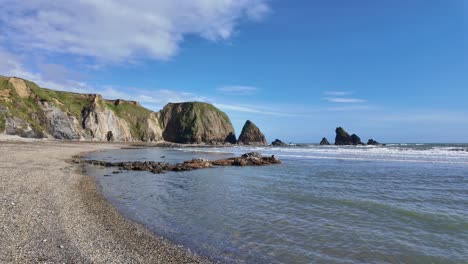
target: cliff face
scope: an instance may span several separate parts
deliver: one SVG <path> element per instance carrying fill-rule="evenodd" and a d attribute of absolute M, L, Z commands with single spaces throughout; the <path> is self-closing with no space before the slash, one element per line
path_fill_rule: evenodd
<path fill-rule="evenodd" d="M 238 140 L 238 144 L 243 145 L 268 145 L 268 142 L 267 142 L 265 137 L 258 127 L 252 122 L 249 120 L 247 120 L 243 127 L 243 128 Z"/>
<path fill-rule="evenodd" d="M 235 134 L 234 129 L 227 115 L 212 105 L 206 103 L 196 102 L 189 102 L 185 103 L 170 103 L 163 108 L 160 113 L 160 119 L 161 123 L 164 128 L 163 135 L 164 140 L 179 143 L 208 143 L 212 144 L 223 143 L 235 143 Z"/>
<path fill-rule="evenodd" d="M 100 95 L 90 94 L 80 94 L 56 91 L 40 88 L 36 84 L 22 79 L 11 77 L 0 77 L 0 133 L 30 137 L 41 138 L 46 137 L 60 139 L 76 140 L 117 141 L 132 141 L 136 140 L 149 141 L 162 139 L 162 130 L 157 115 L 153 112 L 144 108 L 135 102 L 119 100 L 112 101 L 103 99 Z"/>

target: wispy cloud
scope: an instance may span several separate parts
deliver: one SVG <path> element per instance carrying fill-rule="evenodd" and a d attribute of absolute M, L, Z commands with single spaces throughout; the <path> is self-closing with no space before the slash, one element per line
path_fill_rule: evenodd
<path fill-rule="evenodd" d="M 337 97 L 325 97 L 324 100 L 335 103 L 364 103 L 368 101 L 366 100 L 357 98 L 353 98 Z"/>
<path fill-rule="evenodd" d="M 280 110 L 269 109 L 260 107 L 242 105 L 230 104 L 218 103 L 214 103 L 214 105 L 222 110 L 226 111 L 230 111 L 246 113 L 250 113 L 263 115 L 278 116 L 298 116 L 297 114 L 285 112 Z"/>
<path fill-rule="evenodd" d="M 217 88 L 217 90 L 223 93 L 230 94 L 242 95 L 246 95 L 254 93 L 259 90 L 257 89 L 259 88 L 252 86 L 245 86 L 239 85 L 235 85 L 233 86 L 225 86 Z"/>
<path fill-rule="evenodd" d="M 352 92 L 346 91 L 328 91 L 323 93 L 326 95 L 329 96 L 346 96 L 352 94 Z"/>
<path fill-rule="evenodd" d="M 0 18 L 3 36 L 0 40 L 10 46 L 20 47 L 24 49 L 39 50 L 63 54 L 71 54 L 90 57 L 105 61 L 127 61 L 134 58 L 148 58 L 166 60 L 177 54 L 180 45 L 187 35 L 196 35 L 212 41 L 226 40 L 232 37 L 238 25 L 244 21 L 261 21 L 269 11 L 268 0 L 195 0 L 187 1 L 165 0 L 145 0 L 133 1 L 129 0 L 109 1 L 96 0 L 80 1 L 32 1 L 2 0 L 2 14 Z"/>

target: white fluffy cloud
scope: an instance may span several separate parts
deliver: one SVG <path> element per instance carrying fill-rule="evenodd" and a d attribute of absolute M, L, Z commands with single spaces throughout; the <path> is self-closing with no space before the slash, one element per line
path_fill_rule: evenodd
<path fill-rule="evenodd" d="M 177 53 L 180 44 L 186 35 L 196 35 L 211 40 L 222 40 L 230 38 L 235 31 L 236 26 L 244 20 L 258 21 L 269 11 L 267 0 L 114 0 L 101 0 L 61 1 L 39 0 L 30 1 L 6 0 L 0 0 L 2 11 L 0 18 L 0 30 L 1 40 L 4 44 L 29 49 L 39 49 L 47 51 L 87 56 L 107 61 L 121 61 L 126 59 L 137 58 L 168 59 Z"/>

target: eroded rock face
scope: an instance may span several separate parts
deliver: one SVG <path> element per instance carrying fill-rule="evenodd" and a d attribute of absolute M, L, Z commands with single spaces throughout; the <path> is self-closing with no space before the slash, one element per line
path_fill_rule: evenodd
<path fill-rule="evenodd" d="M 254 123 L 249 120 L 247 120 L 243 127 L 242 131 L 240 135 L 237 143 L 241 145 L 257 145 L 264 146 L 268 145 L 268 143 L 264 135 L 260 130 Z"/>
<path fill-rule="evenodd" d="M 282 141 L 278 139 L 274 139 L 276 140 L 271 143 L 272 146 L 275 146 L 284 147 L 289 145 L 287 144 Z"/>
<path fill-rule="evenodd" d="M 15 90 L 18 95 L 22 98 L 26 98 L 30 96 L 31 92 L 31 91 L 27 86 L 24 80 L 23 80 L 19 78 L 11 77 L 13 78 L 9 78 L 8 82 Z"/>
<path fill-rule="evenodd" d="M 321 138 L 323 139 L 321 140 L 320 145 L 330 145 L 329 140 L 328 142 L 327 138 L 323 137 L 325 138 Z"/>
<path fill-rule="evenodd" d="M 163 135 L 164 140 L 177 143 L 190 143 L 194 144 L 205 143 L 214 144 L 235 143 L 235 132 L 230 120 L 225 113 L 210 104 L 199 102 L 188 102 L 186 103 L 170 103 L 163 108 L 160 113 L 160 119 L 164 130 Z"/>
<path fill-rule="evenodd" d="M 82 113 L 83 119 L 83 128 L 88 132 L 91 139 L 101 141 L 108 141 L 109 132 L 112 132 L 113 140 L 118 141 L 124 142 L 128 141 L 132 141 L 132 136 L 130 132 L 128 123 L 124 120 L 120 118 L 112 111 L 108 108 L 102 105 L 102 99 L 100 96 L 96 96 L 93 103 L 89 106 L 84 108 Z"/>
<path fill-rule="evenodd" d="M 77 140 L 81 139 L 80 126 L 79 121 L 75 117 L 68 115 L 60 109 L 51 103 L 47 102 L 39 102 L 39 104 L 42 109 L 44 113 L 46 123 L 48 132 L 53 137 L 57 139 Z"/>

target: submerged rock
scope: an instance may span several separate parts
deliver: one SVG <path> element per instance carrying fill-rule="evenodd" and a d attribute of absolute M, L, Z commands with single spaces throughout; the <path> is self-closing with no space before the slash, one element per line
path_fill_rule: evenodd
<path fill-rule="evenodd" d="M 330 145 L 329 140 L 328 142 L 327 138 L 323 137 L 325 138 L 321 138 L 323 139 L 321 140 L 320 145 Z"/>
<path fill-rule="evenodd" d="M 277 139 L 270 144 L 273 146 L 275 146 L 284 147 L 289 145 L 287 144 L 282 141 L 278 139 Z"/>
<path fill-rule="evenodd" d="M 243 127 L 242 131 L 240 135 L 237 143 L 241 145 L 259 145 L 264 146 L 268 145 L 268 144 L 264 135 L 260 130 L 254 123 L 249 120 L 247 120 Z"/>
<path fill-rule="evenodd" d="M 274 156 L 269 157 L 265 157 L 256 152 L 243 154 L 243 156 L 211 161 L 206 159 L 201 159 L 197 158 L 181 163 L 172 164 L 165 162 L 154 162 L 148 161 L 142 162 L 138 161 L 134 162 L 111 162 L 95 160 L 85 160 L 86 163 L 99 166 L 108 167 L 118 167 L 119 169 L 137 171 L 149 171 L 158 174 L 170 171 L 187 171 L 199 169 L 210 168 L 216 166 L 260 166 L 276 164 L 280 164 L 282 162 Z"/>

